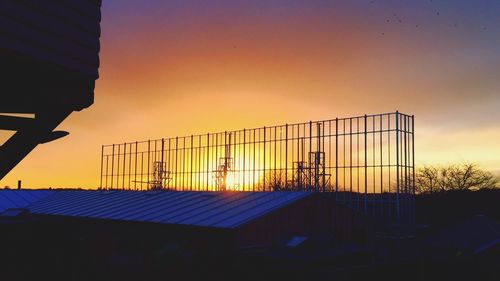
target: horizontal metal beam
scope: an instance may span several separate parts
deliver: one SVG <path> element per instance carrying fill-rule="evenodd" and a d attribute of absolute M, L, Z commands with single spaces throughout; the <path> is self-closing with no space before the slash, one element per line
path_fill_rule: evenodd
<path fill-rule="evenodd" d="M 10 130 L 17 131 L 27 129 L 34 126 L 35 124 L 35 119 L 33 118 L 21 117 L 4 115 L 0 115 L 0 129 L 3 130 Z"/>

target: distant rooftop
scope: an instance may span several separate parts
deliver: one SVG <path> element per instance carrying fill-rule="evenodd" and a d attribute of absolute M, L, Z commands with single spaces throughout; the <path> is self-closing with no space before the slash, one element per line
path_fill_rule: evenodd
<path fill-rule="evenodd" d="M 50 190 L 11 190 L 5 189 L 0 191 L 0 214 L 8 209 L 17 208 L 25 208 L 30 204 L 34 202 L 38 201 L 54 193 L 54 191 Z"/>
<path fill-rule="evenodd" d="M 311 195 L 311 192 L 175 192 L 153 191 L 146 192 L 134 191 L 53 191 L 51 196 L 46 196 L 38 200 L 33 199 L 30 205 L 28 201 L 24 206 L 33 214 L 46 215 L 56 215 L 77 217 L 159 223 L 188 225 L 221 228 L 235 228 L 257 218 L 296 201 Z M 22 195 L 26 197 L 42 196 L 43 192 L 31 191 L 0 191 L 0 199 L 4 193 L 11 197 Z"/>

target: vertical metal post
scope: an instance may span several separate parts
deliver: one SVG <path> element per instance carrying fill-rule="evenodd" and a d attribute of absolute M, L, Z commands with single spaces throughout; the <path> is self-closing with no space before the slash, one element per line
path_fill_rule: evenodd
<path fill-rule="evenodd" d="M 168 142 L 166 149 L 166 155 L 165 157 L 166 161 L 165 165 L 166 165 L 167 176 L 166 181 L 166 189 L 169 190 L 176 190 L 174 189 L 173 180 L 174 174 L 173 170 L 172 145 L 172 138 L 167 138 Z"/>
<path fill-rule="evenodd" d="M 144 152 L 141 152 L 141 174 L 140 172 L 141 178 L 140 185 L 140 189 L 141 191 L 143 186 L 144 180 Z"/>
<path fill-rule="evenodd" d="M 403 214 L 406 219 L 408 215 L 408 210 L 409 204 L 408 206 L 409 201 L 408 192 L 408 168 L 407 170 L 408 164 L 408 148 L 407 144 L 408 140 L 407 138 L 408 132 L 407 134 L 408 128 L 408 123 L 407 125 L 408 120 L 408 116 L 404 115 L 403 114 L 404 122 L 404 173 L 404 185 L 405 183 L 404 192 L 404 205 L 405 213 Z"/>
<path fill-rule="evenodd" d="M 178 169 L 178 137 L 176 137 L 175 140 L 175 178 L 174 189 L 177 190 L 178 190 L 178 176 L 179 178 Z"/>
<path fill-rule="evenodd" d="M 353 184 L 352 174 L 353 172 L 353 162 L 352 164 L 353 158 L 353 145 L 352 140 L 353 136 L 352 129 L 352 118 L 349 118 L 349 163 L 349 191 L 352 196 L 353 192 L 352 188 Z M 358 148 L 357 154 L 359 155 L 359 150 Z"/>
<path fill-rule="evenodd" d="M 343 155 L 342 159 L 343 161 L 342 165 L 343 177 L 343 184 L 344 194 L 347 194 L 347 200 L 349 203 L 350 206 L 351 204 L 351 194 L 347 192 L 346 191 L 346 119 L 342 119 L 343 123 Z M 345 198 L 344 196 L 344 200 L 345 202 Z"/>
<path fill-rule="evenodd" d="M 186 166 L 186 137 L 183 137 L 182 157 L 182 161 L 181 178 L 181 183 L 182 187 L 181 188 L 183 192 L 185 188 Z"/>
<path fill-rule="evenodd" d="M 218 149 L 218 144 L 219 134 L 215 134 L 215 155 L 214 159 L 215 163 L 215 173 L 217 172 L 218 166 L 218 156 L 219 158 Z M 217 181 L 215 182 L 214 191 L 218 191 L 217 188 L 218 188 L 217 183 Z"/>
<path fill-rule="evenodd" d="M 330 179 L 331 179 L 332 169 L 332 129 L 331 120 L 329 120 L 328 123 L 329 123 L 328 136 L 328 144 L 329 142 L 328 149 L 329 153 L 327 154 L 329 155 L 328 160 L 328 171 L 330 175 Z M 329 191 L 332 191 L 332 187 L 331 180 L 330 181 L 330 186 Z M 325 160 L 326 161 L 326 158 L 325 156 Z M 327 163 L 325 162 L 325 164 Z"/>
<path fill-rule="evenodd" d="M 335 184 L 336 196 L 336 200 L 338 200 L 338 167 L 339 169 L 338 160 L 338 118 L 336 118 L 335 121 Z"/>
<path fill-rule="evenodd" d="M 233 145 L 233 149 L 231 150 L 233 154 L 232 163 L 233 167 L 232 168 L 233 173 L 232 173 L 234 189 L 239 188 L 239 170 L 240 168 L 239 161 L 237 161 L 237 156 L 235 155 L 240 155 L 240 147 L 237 141 L 241 142 L 241 138 L 240 133 L 239 131 L 235 131 L 233 132 L 234 136 L 234 141 L 229 146 Z"/>
<path fill-rule="evenodd" d="M 206 174 L 206 191 L 210 190 L 209 189 L 209 177 L 210 171 L 209 173 L 210 168 L 210 164 L 209 166 L 210 160 L 210 133 L 207 133 L 207 158 L 206 165 L 207 163 Z"/>
<path fill-rule="evenodd" d="M 300 134 L 299 129 L 299 125 L 297 125 L 297 136 L 295 137 L 294 129 L 294 125 L 292 125 L 292 187 L 291 187 L 293 191 L 297 190 L 295 188 L 296 183 L 295 182 L 294 173 L 296 172 L 294 169 L 294 159 L 295 151 L 297 152 L 296 162 L 300 161 L 299 151 L 300 153 L 299 144 L 299 139 Z M 296 149 L 297 150 L 294 150 L 294 142 L 298 143 L 297 144 Z"/>
<path fill-rule="evenodd" d="M 243 129 L 243 168 L 242 166 L 243 172 L 243 183 L 242 187 L 243 191 L 245 191 L 246 179 L 246 129 Z"/>
<path fill-rule="evenodd" d="M 120 144 L 116 144 L 118 145 L 117 160 L 117 169 L 116 178 L 117 190 L 120 186 L 119 182 L 120 178 L 120 158 L 121 150 L 121 146 Z"/>
<path fill-rule="evenodd" d="M 264 136 L 263 134 L 264 141 L 263 139 L 264 148 L 263 151 L 264 151 L 263 156 L 263 184 L 264 192 L 266 189 L 266 180 L 265 176 L 266 170 L 266 128 L 264 125 L 263 129 L 264 133 L 263 131 Z"/>
<path fill-rule="evenodd" d="M 150 167 L 151 163 L 150 156 L 151 149 L 150 144 L 150 140 L 148 140 L 148 150 L 147 167 L 147 184 L 146 189 L 149 190 L 150 186 L 149 186 L 151 181 L 150 178 Z"/>
<path fill-rule="evenodd" d="M 380 215 L 383 216 L 383 172 L 384 168 L 383 161 L 383 114 L 378 117 L 380 118 L 380 122 L 379 126 L 380 130 L 379 129 L 380 153 Z"/>
<path fill-rule="evenodd" d="M 368 198 L 367 191 L 368 176 L 367 171 L 367 130 L 367 116 L 365 113 L 364 118 L 364 190 L 364 211 L 366 215 L 367 213 L 367 196 Z"/>
<path fill-rule="evenodd" d="M 164 158 L 164 144 L 165 142 L 163 137 L 161 140 L 161 166 L 160 164 L 161 174 L 160 172 L 161 178 L 160 176 L 161 183 L 160 185 L 163 190 L 165 187 L 165 183 L 164 181 L 166 180 L 163 175 L 165 173 L 166 177 L 167 175 L 166 166 Z M 165 164 L 165 169 L 164 167 Z"/>
<path fill-rule="evenodd" d="M 104 145 L 102 145 L 101 149 L 101 153 L 100 170 L 100 180 L 99 189 L 102 189 L 103 175 L 103 167 L 104 151 Z"/>
<path fill-rule="evenodd" d="M 169 138 L 168 139 L 167 158 L 167 168 L 168 174 L 167 189 L 170 189 L 172 181 L 172 174 L 173 174 L 171 165 L 172 159 L 171 140 L 173 139 Z"/>
<path fill-rule="evenodd" d="M 109 186 L 108 188 L 108 177 L 109 173 L 108 175 L 109 159 L 109 155 L 106 155 L 106 170 L 105 185 L 106 190 L 108 190 Z"/>
<path fill-rule="evenodd" d="M 321 155 L 320 153 L 322 152 L 321 149 L 321 124 L 319 121 L 317 124 L 316 122 L 317 130 L 317 147 L 315 153 L 314 162 L 315 160 L 314 166 L 315 164 L 315 191 L 318 192 L 319 190 L 319 179 Z M 316 158 L 320 157 L 319 158 L 319 159 Z"/>
<path fill-rule="evenodd" d="M 285 190 L 288 190 L 288 124 L 286 124 L 285 127 Z"/>
<path fill-rule="evenodd" d="M 237 149 L 239 153 L 239 149 L 237 143 L 238 139 L 238 135 L 236 131 L 232 133 L 230 133 L 229 138 L 230 140 L 229 145 L 230 153 L 228 154 L 231 154 L 231 150 L 233 155 L 231 160 L 232 162 L 231 161 L 232 168 L 231 166 L 233 181 L 233 188 L 234 190 L 237 186 L 234 185 L 238 183 L 238 179 L 236 177 L 237 174 L 238 176 L 237 169 L 239 169 L 238 162 L 235 160 L 237 159 L 236 155 Z M 234 141 L 233 142 L 231 138 L 234 133 Z M 234 146 L 232 150 L 231 146 Z"/>
<path fill-rule="evenodd" d="M 284 169 L 283 157 L 284 145 L 284 138 L 283 136 L 284 126 L 280 126 L 279 129 L 280 133 L 279 134 L 279 162 L 278 160 L 279 166 L 280 181 L 282 188 L 282 190 L 287 190 L 286 173 L 286 169 Z M 285 173 L 282 172 L 285 171 Z"/>
<path fill-rule="evenodd" d="M 388 114 L 388 121 L 387 126 L 388 124 L 387 131 L 388 145 L 387 149 L 388 153 L 388 164 L 387 162 L 388 168 L 388 193 L 386 197 L 387 199 L 388 214 L 390 218 L 392 215 L 392 205 L 391 186 L 392 176 L 391 178 L 391 173 L 392 167 L 391 162 L 391 115 L 393 114 Z"/>
<path fill-rule="evenodd" d="M 375 127 L 376 125 L 375 120 L 375 116 L 372 116 L 372 128 L 371 132 L 372 140 L 372 161 L 373 169 L 372 167 L 373 175 L 372 174 L 373 182 L 373 188 L 372 207 L 372 214 L 375 215 L 376 209 L 375 199 L 376 187 L 376 153 L 375 142 L 376 136 Z"/>
<path fill-rule="evenodd" d="M 155 163 L 157 162 L 158 152 L 157 144 L 157 140 L 154 140 L 154 148 L 152 152 L 153 158 L 152 165 L 153 163 L 152 167 L 153 169 L 152 174 L 153 176 L 155 172 L 154 169 L 155 169 L 154 164 Z"/>
<path fill-rule="evenodd" d="M 360 159 L 360 118 L 356 116 L 356 149 L 357 153 L 356 158 L 356 163 L 357 167 L 356 170 L 357 176 L 356 185 L 356 207 L 359 211 L 361 202 L 360 203 L 361 198 L 360 191 L 360 169 L 361 171 Z"/>
<path fill-rule="evenodd" d="M 312 145 L 312 121 L 310 121 L 309 124 L 309 146 L 308 157 L 309 155 L 308 162 L 308 172 L 309 180 L 307 190 L 308 190 L 312 189 L 312 165 L 311 161 Z"/>
<path fill-rule="evenodd" d="M 303 179 L 303 173 L 305 173 L 304 154 L 305 125 L 303 123 L 303 126 L 302 135 L 301 133 L 300 125 L 301 124 L 297 125 L 297 162 L 299 163 L 297 166 L 297 190 L 302 191 L 304 183 L 302 179 Z M 299 164 L 301 165 L 299 168 Z"/>
<path fill-rule="evenodd" d="M 128 175 L 128 188 L 130 191 L 131 187 L 131 183 L 132 167 L 132 143 L 129 143 L 129 161 L 127 177 Z"/>
<path fill-rule="evenodd" d="M 114 156 L 115 148 L 115 144 L 113 144 L 112 147 L 112 155 L 111 172 L 111 188 L 112 190 L 114 186 L 113 182 L 114 184 Z"/>
<path fill-rule="evenodd" d="M 327 159 L 326 155 L 325 146 L 325 123 L 323 120 L 322 124 L 322 128 L 321 135 L 322 140 L 321 145 L 322 145 L 321 150 L 321 154 L 323 158 L 323 161 L 320 156 L 320 161 L 322 161 L 322 168 L 321 166 L 322 172 L 322 191 L 325 192 L 326 188 L 326 167 L 327 163 L 326 159 Z"/>
<path fill-rule="evenodd" d="M 256 141 L 255 139 L 256 131 L 257 130 L 253 129 L 253 170 L 252 168 L 253 174 L 253 180 L 252 187 L 253 191 L 255 191 L 255 187 L 256 181 L 255 182 L 256 165 Z"/>
<path fill-rule="evenodd" d="M 276 162 L 277 154 L 277 128 L 275 125 L 274 130 L 274 163 L 273 167 L 274 173 L 274 188 L 276 188 L 277 182 L 276 168 L 277 160 Z"/>
<path fill-rule="evenodd" d="M 190 144 L 190 186 L 189 190 L 192 191 L 193 187 L 192 179 L 193 171 L 193 147 L 194 149 L 193 140 L 193 135 L 191 135 Z"/>
<path fill-rule="evenodd" d="M 201 191 L 202 186 L 201 179 L 201 174 L 202 150 L 202 135 L 199 135 L 198 138 L 198 171 L 197 169 L 198 179 L 197 190 L 200 191 Z"/>
<path fill-rule="evenodd" d="M 406 195 L 408 191 L 408 183 L 407 185 L 408 178 L 407 180 L 408 176 L 407 165 L 408 167 L 407 158 L 407 144 L 408 140 L 407 139 L 407 123 L 408 119 L 407 116 L 403 116 L 404 122 L 404 134 L 403 132 L 404 138 L 404 163 L 405 189 L 404 191 Z"/>
<path fill-rule="evenodd" d="M 124 143 L 124 151 L 123 149 L 124 155 L 122 173 L 122 189 L 125 189 L 125 179 L 126 163 L 126 143 Z"/>
<path fill-rule="evenodd" d="M 136 140 L 135 145 L 135 160 L 134 177 L 134 189 L 137 190 L 137 162 L 138 158 L 137 160 L 138 154 L 138 143 Z"/>
<path fill-rule="evenodd" d="M 396 111 L 396 216 L 399 221 L 400 216 L 400 212 L 399 191 L 400 193 L 399 170 L 399 113 L 400 112 Z"/>
<path fill-rule="evenodd" d="M 414 116 L 413 114 L 411 118 L 412 122 L 412 126 L 411 130 L 412 136 L 411 146 L 412 152 L 412 191 L 411 190 L 412 198 L 412 218 L 411 216 L 412 222 L 413 222 L 415 218 L 415 200 L 414 196 L 415 194 L 415 151 L 414 138 L 415 134 L 414 129 Z"/>
<path fill-rule="evenodd" d="M 224 165 L 228 166 L 225 164 L 228 163 L 231 156 L 230 154 L 230 150 L 231 134 L 229 134 L 229 139 L 227 133 L 228 132 L 225 132 L 224 149 L 224 156 L 225 160 Z M 224 187 L 227 188 L 227 177 L 224 177 Z M 225 188 L 224 190 L 226 190 Z"/>

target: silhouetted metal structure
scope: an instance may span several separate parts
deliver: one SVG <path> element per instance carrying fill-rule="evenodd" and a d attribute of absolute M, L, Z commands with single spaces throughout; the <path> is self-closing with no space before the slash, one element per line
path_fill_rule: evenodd
<path fill-rule="evenodd" d="M 84 109 L 93 103 L 95 81 L 98 77 L 100 24 L 100 0 L 65 0 L 55 1 L 19 0 L 1 0 L 0 6 L 0 57 L 2 73 L 1 82 L 2 99 L 0 106 L 0 130 L 16 131 L 17 132 L 0 147 L 0 180 L 13 168 L 33 149 L 40 143 L 45 143 L 66 136 L 67 132 L 53 130 L 73 111 Z M 19 114 L 29 114 L 30 116 L 19 116 Z"/>
<path fill-rule="evenodd" d="M 223 132 L 109 145 L 102 145 L 100 189 L 144 190 L 157 189 L 188 191 L 219 191 L 223 190 L 246 191 L 301 191 L 330 192 L 338 201 L 369 214 L 401 218 L 413 218 L 414 172 L 414 117 L 397 112 L 326 120 Z M 156 166 L 159 160 L 168 178 L 159 185 Z"/>
<path fill-rule="evenodd" d="M 225 144 L 224 145 L 224 156 L 219 158 L 219 162 L 216 171 L 214 171 L 215 175 L 215 189 L 218 191 L 225 191 L 229 189 L 237 190 L 238 186 L 234 181 L 233 177 L 234 175 L 232 170 L 233 162 L 233 158 L 231 154 L 231 141 L 232 133 L 225 133 L 224 140 Z"/>

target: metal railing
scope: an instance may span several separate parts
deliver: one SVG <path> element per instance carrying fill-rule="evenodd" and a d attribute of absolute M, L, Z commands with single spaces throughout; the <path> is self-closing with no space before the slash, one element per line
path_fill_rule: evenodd
<path fill-rule="evenodd" d="M 397 112 L 351 117 L 222 132 L 108 145 L 102 145 L 100 189 L 146 190 L 211 191 L 302 191 L 335 192 L 336 199 L 366 212 L 373 211 L 385 215 L 401 217 L 401 212 L 412 213 L 411 203 L 414 193 L 414 117 Z"/>

